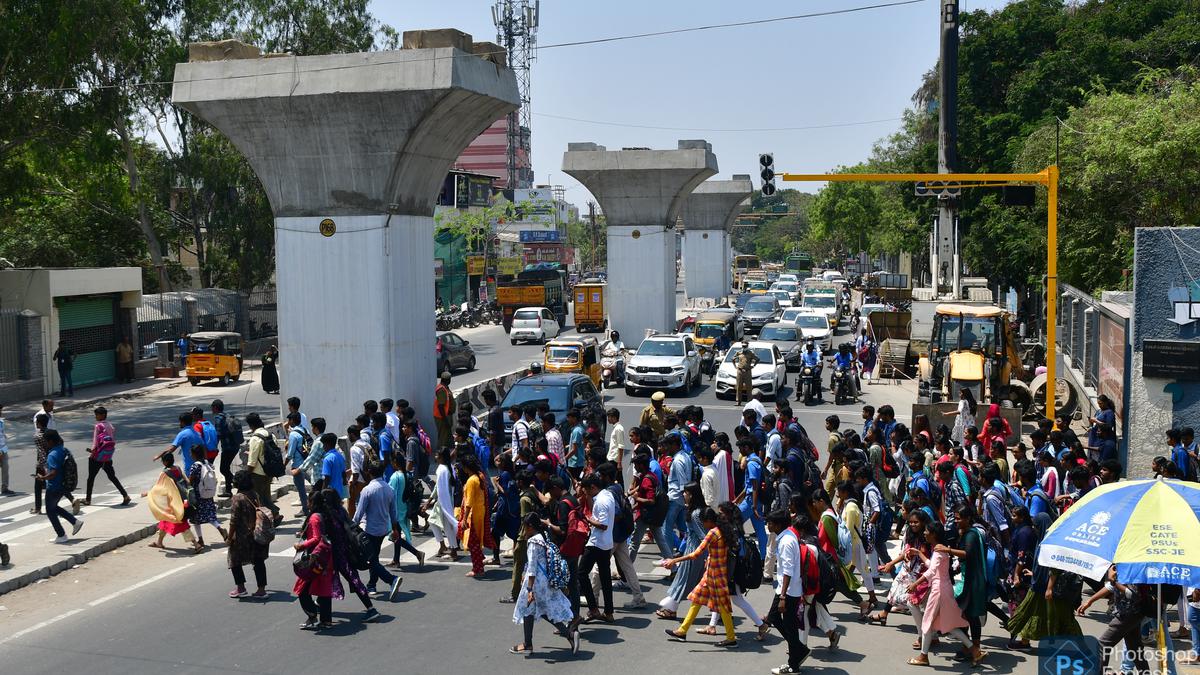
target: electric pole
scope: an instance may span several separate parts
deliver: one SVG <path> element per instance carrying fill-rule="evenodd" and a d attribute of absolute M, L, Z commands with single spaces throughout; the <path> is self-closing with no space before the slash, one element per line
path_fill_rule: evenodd
<path fill-rule="evenodd" d="M 597 244 L 598 230 L 596 222 L 595 203 L 590 201 L 588 203 L 589 223 L 589 227 L 591 234 L 591 270 L 595 271 L 597 267 Z"/>
<path fill-rule="evenodd" d="M 939 173 L 953 173 L 957 168 L 956 140 L 957 134 L 957 77 L 959 33 L 958 0 L 941 0 L 939 21 L 940 31 L 938 169 Z M 939 195 L 932 275 L 934 287 L 939 294 L 945 287 L 956 300 L 959 296 L 959 246 L 958 242 L 956 197 L 944 193 Z"/>

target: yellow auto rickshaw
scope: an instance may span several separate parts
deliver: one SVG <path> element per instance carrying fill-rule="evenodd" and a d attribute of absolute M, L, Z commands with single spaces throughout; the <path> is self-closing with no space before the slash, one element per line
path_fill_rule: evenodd
<path fill-rule="evenodd" d="M 543 371 L 547 373 L 580 373 L 588 376 L 596 387 L 600 388 L 601 370 L 599 363 L 599 346 L 596 338 L 579 336 L 555 339 L 548 342 L 545 348 L 544 355 Z"/>
<path fill-rule="evenodd" d="M 239 379 L 243 368 L 243 342 L 240 333 L 211 331 L 195 333 L 188 336 L 188 352 L 185 375 L 192 385 L 197 385 L 204 380 L 218 379 L 223 386 Z"/>
<path fill-rule="evenodd" d="M 738 319 L 735 311 L 727 311 L 713 310 L 702 313 L 696 317 L 694 329 L 694 341 L 699 345 L 711 348 L 722 335 L 726 338 L 725 343 L 728 345 L 741 338 L 741 334 L 738 330 Z"/>

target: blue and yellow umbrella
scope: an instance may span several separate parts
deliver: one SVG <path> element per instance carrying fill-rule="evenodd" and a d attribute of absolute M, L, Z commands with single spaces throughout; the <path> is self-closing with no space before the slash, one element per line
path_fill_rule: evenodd
<path fill-rule="evenodd" d="M 1119 582 L 1131 584 L 1167 584 L 1187 586 L 1200 586 L 1200 483 L 1171 480 L 1134 480 L 1103 485 L 1094 489 L 1073 505 L 1049 528 L 1039 548 L 1037 564 L 1076 573 L 1095 579 L 1101 579 L 1111 564 L 1116 564 Z"/>

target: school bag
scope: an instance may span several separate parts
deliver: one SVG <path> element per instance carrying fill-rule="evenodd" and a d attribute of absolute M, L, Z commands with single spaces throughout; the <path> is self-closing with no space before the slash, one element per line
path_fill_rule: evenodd
<path fill-rule="evenodd" d="M 583 514 L 582 508 L 576 503 L 572 503 L 568 516 L 566 534 L 559 551 L 566 556 L 575 557 L 582 554 L 590 532 L 589 526 Z"/>
<path fill-rule="evenodd" d="M 107 424 L 96 424 L 97 431 L 96 436 L 96 446 L 93 451 L 96 461 L 101 462 L 106 462 L 111 460 L 115 451 L 115 440 L 108 430 L 110 428 Z"/>
<path fill-rule="evenodd" d="M 209 461 L 211 461 L 217 457 L 219 446 L 219 436 L 216 428 L 212 421 L 203 419 L 200 423 L 201 428 L 200 430 L 203 443 L 207 451 Z"/>
<path fill-rule="evenodd" d="M 479 460 L 481 466 L 486 470 L 491 464 L 491 450 L 490 446 L 482 434 L 472 434 L 472 439 L 476 455 Z"/>
<path fill-rule="evenodd" d="M 255 506 L 255 524 L 253 532 L 253 538 L 255 543 L 259 545 L 265 546 L 271 543 L 275 537 L 274 517 L 270 509 L 265 506 Z"/>
<path fill-rule="evenodd" d="M 853 539 L 852 534 L 845 522 L 839 516 L 837 531 L 837 550 L 839 561 L 844 565 L 850 565 L 853 561 Z"/>
<path fill-rule="evenodd" d="M 665 520 L 668 509 L 669 503 L 664 485 L 664 481 L 659 480 L 651 471 L 649 474 L 654 485 L 654 503 L 649 506 L 643 506 L 643 516 L 646 520 L 647 524 L 655 528 L 661 526 Z"/>
<path fill-rule="evenodd" d="M 229 438 L 236 449 L 239 448 L 245 441 L 242 423 L 234 417 L 228 416 L 227 422 L 229 433 Z M 225 414 L 221 413 L 222 417 Z"/>
<path fill-rule="evenodd" d="M 832 601 L 837 591 L 837 576 L 839 572 L 836 562 L 823 550 L 819 546 L 815 546 L 817 553 L 817 564 L 819 575 L 819 589 L 815 594 L 815 601 L 826 606 Z M 801 545 L 807 547 L 806 543 L 802 541 Z"/>
<path fill-rule="evenodd" d="M 208 461 L 200 462 L 200 474 L 198 483 L 196 487 L 196 491 L 199 498 L 207 500 L 214 498 L 217 491 L 217 483 L 216 472 Z"/>
<path fill-rule="evenodd" d="M 813 554 L 813 549 L 819 549 L 819 547 L 811 547 L 793 526 L 790 530 L 797 539 L 799 552 L 798 559 L 799 570 L 802 581 L 802 588 L 804 595 L 821 595 L 822 585 L 819 557 Z"/>
<path fill-rule="evenodd" d="M 543 535 L 545 547 L 545 558 L 547 579 L 550 587 L 562 591 L 568 588 L 570 577 L 570 569 L 567 562 L 563 557 L 558 546 Z"/>
<path fill-rule="evenodd" d="M 618 543 L 627 540 L 633 532 L 634 526 L 633 511 L 626 495 L 619 485 L 612 485 L 607 488 L 614 497 L 616 502 L 616 512 L 613 527 L 613 541 Z"/>
<path fill-rule="evenodd" d="M 749 590 L 757 589 L 761 584 L 763 579 L 764 563 L 759 551 L 757 541 L 742 532 L 740 546 L 730 548 L 734 550 L 735 560 L 733 571 L 732 580 L 738 588 Z"/>
<path fill-rule="evenodd" d="M 343 528 L 344 536 L 347 545 L 346 549 L 347 559 L 353 568 L 360 571 L 367 571 L 370 566 L 370 561 L 366 551 L 369 544 L 368 537 L 361 527 L 355 524 L 347 518 L 343 518 L 341 524 Z"/>
<path fill-rule="evenodd" d="M 900 469 L 894 454 L 886 448 L 882 448 L 881 453 L 881 470 L 884 476 L 888 478 L 897 478 L 900 474 Z"/>
<path fill-rule="evenodd" d="M 63 493 L 70 493 L 78 487 L 78 467 L 70 451 L 64 448 L 65 454 L 62 467 L 62 489 Z"/>
<path fill-rule="evenodd" d="M 267 477 L 274 478 L 282 477 L 286 472 L 282 452 L 272 435 L 264 430 L 264 434 L 258 434 L 257 431 L 252 435 L 256 436 L 262 440 L 263 446 L 261 463 L 261 467 Z"/>

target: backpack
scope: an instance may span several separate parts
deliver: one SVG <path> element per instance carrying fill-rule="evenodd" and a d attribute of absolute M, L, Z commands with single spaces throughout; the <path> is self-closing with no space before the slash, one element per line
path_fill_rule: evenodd
<path fill-rule="evenodd" d="M 553 542 L 543 536 L 545 544 L 546 570 L 549 587 L 563 591 L 568 588 L 570 579 L 570 569 L 568 563 L 563 557 L 558 546 Z"/>
<path fill-rule="evenodd" d="M 851 532 L 843 520 L 839 516 L 838 520 L 837 537 L 837 550 L 839 561 L 844 565 L 850 565 L 853 561 L 853 537 Z"/>
<path fill-rule="evenodd" d="M 200 462 L 200 474 L 198 483 L 195 489 L 200 499 L 210 500 L 215 497 L 217 490 L 217 482 L 216 473 L 212 466 L 208 461 Z"/>
<path fill-rule="evenodd" d="M 1034 498 L 1040 499 L 1045 503 L 1047 507 L 1046 511 L 1053 521 L 1058 519 L 1059 515 L 1058 508 L 1053 499 L 1046 495 L 1039 487 L 1029 491 L 1024 500 L 1024 504 L 1031 513 L 1033 512 L 1032 503 Z"/>
<path fill-rule="evenodd" d="M 264 506 L 255 506 L 255 523 L 253 533 L 254 542 L 259 545 L 265 546 L 271 543 L 275 537 L 274 517 L 269 508 Z"/>
<path fill-rule="evenodd" d="M 70 493 L 78 487 L 78 467 L 70 451 L 64 448 L 65 455 L 62 467 L 62 491 L 65 493 Z"/>
<path fill-rule="evenodd" d="M 302 427 L 297 426 L 290 430 L 298 432 L 301 438 L 301 452 L 306 458 L 310 451 L 313 440 L 312 436 Z"/>
<path fill-rule="evenodd" d="M 418 471 L 421 476 L 426 476 L 429 472 L 429 459 L 432 453 L 432 440 L 422 427 L 417 427 L 418 438 L 424 451 L 418 455 Z"/>
<path fill-rule="evenodd" d="M 881 471 L 886 478 L 897 478 L 900 474 L 900 469 L 893 453 L 886 448 L 881 448 Z"/>
<path fill-rule="evenodd" d="M 819 555 L 814 555 L 812 548 L 819 550 L 815 545 L 811 548 L 804 538 L 800 537 L 798 531 L 793 527 L 791 529 L 798 542 L 799 553 L 797 562 L 802 580 L 802 587 L 804 595 L 821 595 L 823 587 L 819 559 Z M 830 585 L 835 586 L 834 582 L 830 580 Z"/>
<path fill-rule="evenodd" d="M 283 456 L 281 450 L 272 435 L 268 432 L 263 435 L 255 433 L 251 436 L 256 436 L 262 440 L 263 446 L 261 466 L 266 476 L 273 478 L 278 478 L 283 476 L 286 472 Z"/>
<path fill-rule="evenodd" d="M 984 564 L 986 597 L 990 599 L 996 595 L 1001 583 L 1009 575 L 1007 551 L 995 533 L 991 529 L 976 525 L 978 531 L 984 544 Z"/>
<path fill-rule="evenodd" d="M 817 563 L 819 575 L 819 589 L 815 595 L 815 601 L 826 606 L 833 600 L 837 592 L 837 576 L 840 572 L 837 563 L 823 550 L 819 546 L 815 546 L 817 553 Z"/>
<path fill-rule="evenodd" d="M 581 555 L 589 535 L 589 526 L 583 515 L 582 510 L 577 503 L 573 503 L 568 515 L 566 533 L 560 549 L 561 554 L 573 557 Z"/>
<path fill-rule="evenodd" d="M 229 437 L 235 447 L 239 448 L 244 443 L 245 439 L 243 431 L 243 427 L 240 421 L 233 417 L 227 417 L 228 423 Z"/>
<path fill-rule="evenodd" d="M 201 433 L 202 441 L 205 447 L 211 454 L 218 450 L 219 440 L 217 430 L 212 421 L 203 419 L 200 423 L 201 427 Z"/>
<path fill-rule="evenodd" d="M 664 485 L 664 481 L 659 480 L 653 472 L 649 472 L 654 486 L 654 503 L 648 507 L 643 506 L 643 516 L 646 520 L 647 524 L 655 528 L 661 526 L 665 520 L 668 509 L 669 503 Z"/>
<path fill-rule="evenodd" d="M 608 488 L 613 495 L 617 506 L 613 526 L 613 542 L 622 542 L 628 539 L 634 530 L 634 522 L 632 508 L 624 491 L 618 486 L 614 485 Z"/>
<path fill-rule="evenodd" d="M 480 464 L 486 471 L 487 467 L 491 466 L 491 447 L 482 435 L 477 433 L 472 435 L 473 443 L 476 455 L 479 460 Z"/>
<path fill-rule="evenodd" d="M 346 546 L 346 558 L 354 570 L 365 571 L 370 568 L 370 560 L 366 553 L 367 548 L 369 544 L 367 535 L 360 527 L 348 519 L 342 518 L 342 524 Z"/>
<path fill-rule="evenodd" d="M 115 450 L 115 438 L 108 432 L 109 426 L 105 424 L 97 424 L 96 442 L 95 446 L 92 450 L 97 461 L 103 462 L 111 460 Z"/>
<path fill-rule="evenodd" d="M 733 569 L 732 580 L 737 587 L 746 590 L 757 589 L 761 584 L 763 579 L 764 563 L 758 548 L 757 541 L 742 533 L 740 544 L 733 552 L 736 557 Z"/>

